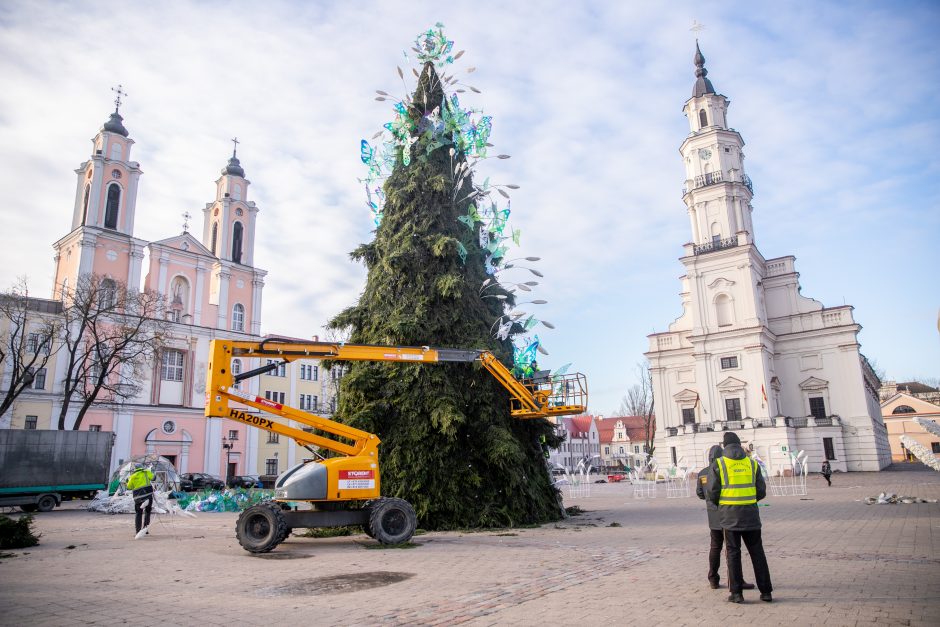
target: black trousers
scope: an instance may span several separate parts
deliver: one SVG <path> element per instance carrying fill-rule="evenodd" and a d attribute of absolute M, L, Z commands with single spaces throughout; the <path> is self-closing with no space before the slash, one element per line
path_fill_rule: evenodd
<path fill-rule="evenodd" d="M 831 486 L 831 475 L 827 474 L 823 474 L 823 476 L 827 482 L 828 485 Z"/>
<path fill-rule="evenodd" d="M 710 529 L 709 568 L 707 577 L 709 581 L 717 584 L 720 580 L 719 569 L 720 569 L 721 555 L 724 543 L 724 531 L 720 530 Z"/>
<path fill-rule="evenodd" d="M 139 489 L 134 491 L 135 527 L 137 532 L 141 531 L 142 527 L 149 527 L 150 523 L 150 519 L 153 502 L 153 493 L 152 488 L 148 486 L 149 489 Z M 143 525 L 141 524 L 142 520 L 143 515 Z"/>
<path fill-rule="evenodd" d="M 732 593 L 742 593 L 743 578 L 741 552 L 741 545 L 742 539 L 747 549 L 753 565 L 757 587 L 761 593 L 770 593 L 773 589 L 766 557 L 762 546 L 761 531 L 758 529 L 743 531 L 724 530 L 727 553 L 727 561 L 729 572 L 729 588 Z"/>

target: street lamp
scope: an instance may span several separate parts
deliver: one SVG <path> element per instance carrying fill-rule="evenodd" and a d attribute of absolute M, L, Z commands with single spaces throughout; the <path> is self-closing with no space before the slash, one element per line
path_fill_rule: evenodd
<path fill-rule="evenodd" d="M 230 488 L 231 478 L 231 472 L 230 459 L 231 451 L 234 446 L 234 442 L 229 442 L 227 438 L 223 435 L 222 442 L 222 446 L 226 453 L 226 486 Z"/>

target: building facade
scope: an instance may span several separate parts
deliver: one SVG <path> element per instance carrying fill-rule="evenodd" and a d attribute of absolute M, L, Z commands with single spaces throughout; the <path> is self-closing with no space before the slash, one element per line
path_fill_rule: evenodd
<path fill-rule="evenodd" d="M 565 439 L 558 449 L 550 451 L 549 461 L 553 467 L 560 467 L 570 472 L 577 471 L 580 462 L 585 461 L 585 465 L 589 464 L 595 468 L 601 465 L 600 452 L 600 439 L 595 417 L 591 415 L 580 415 L 555 418 L 556 432 Z"/>
<path fill-rule="evenodd" d="M 940 403 L 926 400 L 905 392 L 896 392 L 881 404 L 883 418 L 888 431 L 892 460 L 898 462 L 917 461 L 916 457 L 904 446 L 901 437 L 906 435 L 918 442 L 935 455 L 940 456 L 940 437 L 926 430 L 913 419 L 919 418 L 940 423 Z M 930 389 L 920 394 L 931 394 Z"/>
<path fill-rule="evenodd" d="M 692 95 L 683 108 L 691 130 L 679 149 L 687 174 L 682 196 L 690 218 L 691 241 L 684 246 L 682 288 L 682 315 L 662 333 L 652 333 L 647 357 L 650 361 L 657 418 L 655 457 L 661 466 L 683 458 L 687 463 L 704 466 L 709 446 L 721 442 L 723 430 L 733 430 L 775 469 L 783 468 L 791 451 L 806 450 L 811 470 L 818 471 L 824 459 L 840 471 L 878 470 L 890 463 L 890 452 L 878 400 L 879 379 L 860 352 L 852 306 L 827 307 L 802 295 L 793 255 L 766 259 L 757 248 L 751 215 L 753 186 L 745 171 L 742 136 L 728 124 L 728 99 L 715 91 L 704 66 L 705 60 L 697 45 L 694 59 L 696 79 Z"/>
<path fill-rule="evenodd" d="M 621 468 L 635 468 L 644 464 L 649 452 L 646 437 L 645 416 L 618 416 L 616 417 L 597 417 L 596 423 L 600 441 L 600 457 L 605 466 L 612 469 Z"/>
<path fill-rule="evenodd" d="M 79 428 L 114 432 L 113 467 L 134 456 L 155 452 L 169 459 L 180 473 L 207 472 L 221 476 L 245 474 L 276 474 L 311 454 L 288 439 L 227 419 L 203 417 L 209 342 L 217 337 L 260 341 L 263 287 L 266 271 L 255 266 L 255 238 L 260 209 L 249 197 L 249 182 L 234 150 L 215 182 L 214 198 L 203 207 L 203 234 L 201 240 L 188 232 L 150 243 L 134 236 L 141 165 L 131 159 L 132 141 L 117 108 L 92 140 L 92 154 L 76 171 L 77 183 L 69 233 L 54 243 L 55 278 L 51 300 L 31 299 L 42 316 L 60 316 L 70 291 L 83 275 L 94 274 L 108 282 L 157 291 L 167 299 L 169 331 L 165 349 L 146 372 L 137 397 L 118 405 L 92 405 Z M 343 369 L 326 372 L 316 360 L 305 360 L 282 365 L 276 370 L 241 383 L 253 393 L 313 412 L 330 414 L 335 407 L 337 380 Z M 52 354 L 42 373 L 0 419 L 0 428 L 56 429 L 62 404 L 62 384 L 67 360 L 61 354 Z M 242 372 L 262 365 L 258 359 L 234 359 L 232 372 Z M 66 428 L 75 425 L 74 408 L 67 416 Z M 9 378 L 8 365 L 2 375 Z"/>

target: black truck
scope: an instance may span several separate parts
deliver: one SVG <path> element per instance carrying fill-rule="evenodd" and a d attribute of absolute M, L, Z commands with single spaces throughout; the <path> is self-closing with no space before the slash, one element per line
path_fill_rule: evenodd
<path fill-rule="evenodd" d="M 78 498 L 90 496 L 107 487 L 113 437 L 111 432 L 43 430 L 15 430 L 1 429 L 0 434 L 0 506 L 18 506 L 25 512 L 49 512 L 60 504 L 64 498 Z"/>

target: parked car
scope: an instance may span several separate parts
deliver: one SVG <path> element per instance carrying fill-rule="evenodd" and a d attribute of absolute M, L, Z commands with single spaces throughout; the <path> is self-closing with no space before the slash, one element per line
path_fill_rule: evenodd
<path fill-rule="evenodd" d="M 181 481 L 187 481 L 191 482 L 190 490 L 212 489 L 217 490 L 224 489 L 225 485 L 224 481 L 220 478 L 206 473 L 187 473 L 181 476 Z"/>
<path fill-rule="evenodd" d="M 190 492 L 194 491 L 193 481 L 190 479 L 184 477 L 186 476 L 180 476 L 178 481 L 179 485 L 179 490 L 183 492 Z"/>
<path fill-rule="evenodd" d="M 252 488 L 260 488 L 262 484 L 258 476 L 248 475 L 236 476 L 228 477 L 227 483 L 229 487 L 239 487 L 247 489 Z"/>

